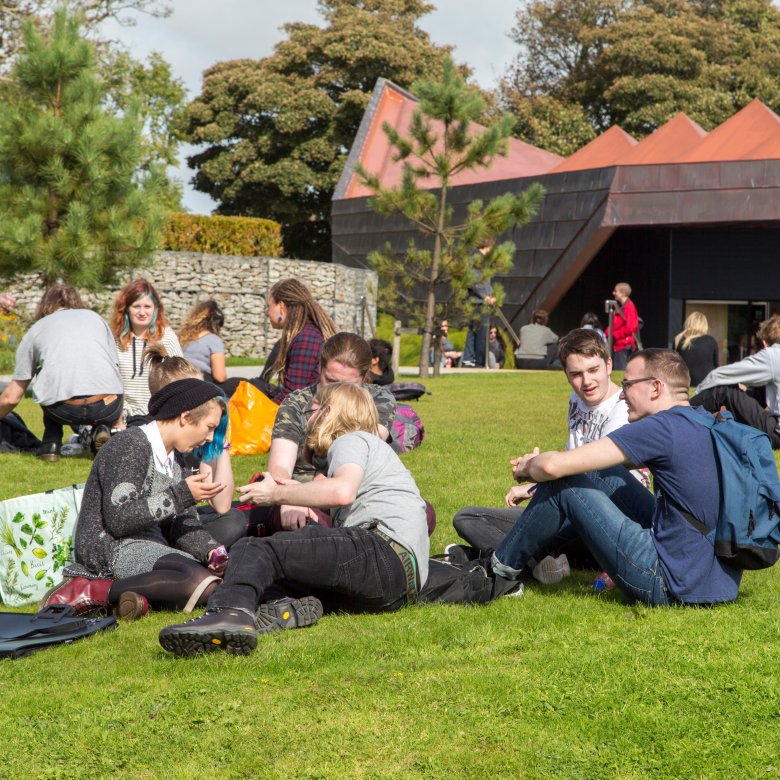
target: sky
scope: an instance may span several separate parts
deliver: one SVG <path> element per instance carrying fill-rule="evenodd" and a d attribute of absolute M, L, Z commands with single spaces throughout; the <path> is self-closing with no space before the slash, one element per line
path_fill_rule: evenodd
<path fill-rule="evenodd" d="M 111 22 L 102 28 L 106 35 L 127 45 L 136 58 L 143 59 L 152 51 L 159 51 L 171 66 L 175 76 L 183 80 L 191 99 L 199 94 L 204 70 L 217 62 L 242 58 L 260 59 L 271 54 L 276 43 L 286 37 L 279 28 L 284 23 L 298 21 L 323 25 L 315 0 L 167 0 L 174 13 L 168 18 L 158 19 L 144 15 L 135 15 L 136 26 L 120 26 Z M 420 20 L 420 27 L 428 32 L 435 44 L 454 46 L 455 61 L 468 63 L 473 68 L 473 78 L 483 87 L 492 88 L 517 52 L 517 46 L 508 38 L 520 0 L 433 0 L 438 9 Z M 193 213 L 209 213 L 216 205 L 209 197 L 192 189 L 188 182 L 193 172 L 184 163 L 172 174 L 184 184 L 184 205 Z M 182 162 L 188 153 L 188 147 L 182 146 L 179 154 Z"/>

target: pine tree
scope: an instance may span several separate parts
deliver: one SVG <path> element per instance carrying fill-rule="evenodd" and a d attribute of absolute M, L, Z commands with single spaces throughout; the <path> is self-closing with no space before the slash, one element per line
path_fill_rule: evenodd
<path fill-rule="evenodd" d="M 386 123 L 383 128 L 399 159 L 404 161 L 402 181 L 399 187 L 385 188 L 377 178 L 358 165 L 358 174 L 374 193 L 371 204 L 377 212 L 386 215 L 401 214 L 414 224 L 432 249 L 419 248 L 413 240 L 404 256 L 395 255 L 390 248 L 372 253 L 370 259 L 379 273 L 383 302 L 396 305 L 402 288 L 424 288 L 425 308 L 419 375 L 424 378 L 427 374 L 438 292 L 445 289 L 450 292 L 452 308 L 468 311 L 468 288 L 476 281 L 488 282 L 495 274 L 505 272 L 512 266 L 515 247 L 512 242 L 495 245 L 485 254 L 475 251 L 506 230 L 526 224 L 536 211 L 545 190 L 535 183 L 518 195 L 508 192 L 485 204 L 477 200 L 471 202 L 462 220 L 457 222 L 448 198 L 452 177 L 462 171 L 488 167 L 495 156 L 506 153 L 507 141 L 514 124 L 514 118 L 507 114 L 482 132 L 474 132 L 469 125 L 483 113 L 483 99 L 475 89 L 468 87 L 458 73 L 451 59 L 445 62 L 441 81 L 420 80 L 411 88 L 420 100 L 419 107 L 412 117 L 408 138 Z M 438 373 L 438 361 L 434 359 L 434 371 Z"/>
<path fill-rule="evenodd" d="M 157 170 L 138 172 L 141 155 L 141 125 L 132 106 L 122 115 L 113 115 L 100 106 L 105 94 L 97 73 L 93 46 L 81 36 L 79 18 L 58 10 L 47 33 L 39 33 L 29 21 L 24 28 L 24 48 L 14 65 L 10 80 L 5 82 L 0 107 L 0 274 L 9 275 L 22 271 L 40 271 L 45 284 L 61 280 L 85 287 L 97 287 L 114 279 L 121 269 L 139 265 L 156 249 L 164 214 L 158 203 L 163 177 Z"/>

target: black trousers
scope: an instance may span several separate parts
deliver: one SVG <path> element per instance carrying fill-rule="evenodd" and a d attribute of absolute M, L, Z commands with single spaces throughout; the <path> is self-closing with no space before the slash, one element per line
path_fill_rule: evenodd
<path fill-rule="evenodd" d="M 396 553 L 386 541 L 372 532 L 358 527 L 327 528 L 317 525 L 310 525 L 292 532 L 281 532 L 266 538 L 246 538 L 238 540 L 232 547 L 224 580 L 208 601 L 208 608 L 242 608 L 254 613 L 257 605 L 270 597 L 264 593 L 273 585 L 288 583 L 298 592 L 325 597 L 329 607 L 354 612 L 379 612 L 396 610 L 407 602 L 407 585 L 404 569 Z"/>
<path fill-rule="evenodd" d="M 79 426 L 84 425 L 105 425 L 109 427 L 115 423 L 121 414 L 124 396 L 120 394 L 116 396 L 115 400 L 107 404 L 102 400 L 82 406 L 59 402 L 49 406 L 41 406 L 43 413 L 44 428 L 43 443 L 55 442 L 59 444 L 62 440 L 63 432 L 63 425 Z"/>
<path fill-rule="evenodd" d="M 717 386 L 703 391 L 693 396 L 690 400 L 691 406 L 702 406 L 709 411 L 714 413 L 724 407 L 731 412 L 737 421 L 766 432 L 770 438 L 772 449 L 780 449 L 780 432 L 778 432 L 778 419 L 767 411 L 754 399 L 734 385 L 731 386 Z"/>

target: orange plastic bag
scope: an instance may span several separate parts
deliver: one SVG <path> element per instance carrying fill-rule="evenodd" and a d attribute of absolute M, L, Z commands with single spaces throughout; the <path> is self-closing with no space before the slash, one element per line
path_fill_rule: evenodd
<path fill-rule="evenodd" d="M 261 454 L 267 452 L 270 448 L 273 427 L 279 406 L 249 382 L 241 381 L 228 404 L 229 428 L 227 439 L 231 444 L 230 455 Z"/>

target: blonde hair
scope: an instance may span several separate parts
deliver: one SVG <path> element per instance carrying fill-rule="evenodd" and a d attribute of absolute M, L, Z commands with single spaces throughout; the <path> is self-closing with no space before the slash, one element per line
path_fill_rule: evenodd
<path fill-rule="evenodd" d="M 318 387 L 316 398 L 320 405 L 319 412 L 314 419 L 308 434 L 307 444 L 316 454 L 325 455 L 336 438 L 351 432 L 362 431 L 377 435 L 379 424 L 376 406 L 368 390 L 360 385 L 344 382 L 338 382 Z"/>
<path fill-rule="evenodd" d="M 196 340 L 204 330 L 218 336 L 224 324 L 224 316 L 218 303 L 213 300 L 206 300 L 195 304 L 182 325 L 178 333 L 180 345 L 183 347 Z"/>
<path fill-rule="evenodd" d="M 615 286 L 615 290 L 616 290 L 623 294 L 630 298 L 632 291 L 631 285 L 626 282 L 618 282 Z"/>
<path fill-rule="evenodd" d="M 203 379 L 203 373 L 189 361 L 183 357 L 177 356 L 168 356 L 164 346 L 160 344 L 149 344 L 144 350 L 142 360 L 149 366 L 149 387 L 152 395 L 164 387 L 174 381 L 187 378 Z"/>
<path fill-rule="evenodd" d="M 695 338 L 708 334 L 708 322 L 706 317 L 702 312 L 694 311 L 685 319 L 683 331 L 677 334 L 674 341 L 674 345 L 676 349 L 687 349 Z"/>

